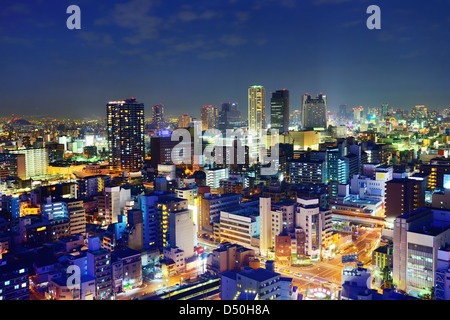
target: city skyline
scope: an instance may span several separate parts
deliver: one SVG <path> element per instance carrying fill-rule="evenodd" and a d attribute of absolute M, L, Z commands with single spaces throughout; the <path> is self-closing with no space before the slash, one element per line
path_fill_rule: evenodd
<path fill-rule="evenodd" d="M 282 316 L 289 309 L 275 310 L 271 301 L 289 301 L 295 313 L 308 300 L 450 300 L 450 102 L 448 58 L 450 54 L 450 0 L 372 3 L 367 0 L 174 0 L 114 0 L 107 2 L 75 0 L 69 4 L 54 0 L 4 0 L 0 5 L 0 72 L 0 261 L 0 300 L 113 300 L 178 301 L 164 315 L 263 315 Z M 193 301 L 223 301 L 225 309 L 188 305 Z"/>
<path fill-rule="evenodd" d="M 301 95 L 308 93 L 314 96 L 321 92 L 327 92 L 329 109 L 336 112 L 339 105 L 371 107 L 387 102 L 392 106 L 408 109 L 417 105 L 425 105 L 432 109 L 447 108 L 449 104 L 447 59 L 450 52 L 450 46 L 447 40 L 450 20 L 445 14 L 448 1 L 434 1 L 433 6 L 415 1 L 405 4 L 383 2 L 378 4 L 381 9 L 381 30 L 369 30 L 366 26 L 368 1 L 337 1 L 313 0 L 300 3 L 292 1 L 262 1 L 180 2 L 175 8 L 160 1 L 114 1 L 109 5 L 80 1 L 73 3 L 81 7 L 81 30 L 66 29 L 67 3 L 59 3 L 43 6 L 40 1 L 5 3 L 0 4 L 0 39 L 6 48 L 0 54 L 4 79 L 0 91 L 1 98 L 0 115 L 7 118 L 13 113 L 20 116 L 39 115 L 61 118 L 104 118 L 104 107 L 107 101 L 135 96 L 145 104 L 148 116 L 153 105 L 164 104 L 168 115 L 193 111 L 192 115 L 198 117 L 202 105 L 217 105 L 230 101 L 237 102 L 243 118 L 247 118 L 247 87 L 261 84 L 269 93 L 285 88 L 291 92 L 291 110 L 301 110 Z"/>

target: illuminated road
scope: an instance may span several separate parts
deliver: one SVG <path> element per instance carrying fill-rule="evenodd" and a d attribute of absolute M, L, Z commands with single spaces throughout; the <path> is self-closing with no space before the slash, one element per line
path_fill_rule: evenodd
<path fill-rule="evenodd" d="M 291 267 L 280 265 L 278 265 L 277 272 L 281 273 L 283 276 L 293 278 L 293 284 L 299 288 L 303 294 L 308 286 L 313 287 L 324 285 L 325 287 L 337 289 L 341 286 L 341 274 L 343 267 L 341 254 L 338 254 L 333 259 L 321 261 L 309 266 L 301 267 Z M 356 240 L 353 245 L 346 249 L 342 254 L 352 254 L 357 252 L 360 261 L 366 263 L 371 261 L 372 251 L 378 246 L 381 229 L 377 228 L 371 229 L 360 229 L 361 234 Z M 347 265 L 355 265 L 354 263 L 350 263 Z"/>
<path fill-rule="evenodd" d="M 341 261 L 341 256 L 340 254 L 331 259 L 322 261 L 309 266 L 297 267 L 285 266 L 276 262 L 275 270 L 285 277 L 293 278 L 293 285 L 297 286 L 303 294 L 308 286 L 315 287 L 322 285 L 337 290 L 341 285 L 341 273 L 344 265 Z M 189 278 L 194 279 L 203 272 L 200 268 L 183 274 L 174 275 L 170 277 L 170 284 L 168 279 L 144 280 L 144 288 L 135 289 L 129 292 L 117 295 L 115 299 L 122 300 L 128 300 L 151 294 L 158 290 L 163 290 L 169 286 L 175 286 L 186 282 Z M 352 245 L 344 250 L 341 254 L 352 254 L 357 252 L 360 261 L 366 263 L 370 262 L 373 250 L 378 246 L 381 228 L 360 228 L 360 234 Z M 209 253 L 213 251 L 218 245 L 203 239 L 199 239 L 199 244 L 204 247 L 205 252 Z M 217 295 L 214 299 L 218 299 Z"/>

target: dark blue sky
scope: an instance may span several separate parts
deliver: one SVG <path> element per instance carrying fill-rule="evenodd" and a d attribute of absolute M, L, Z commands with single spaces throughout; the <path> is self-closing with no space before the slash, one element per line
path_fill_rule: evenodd
<path fill-rule="evenodd" d="M 198 116 L 201 105 L 210 104 L 218 105 L 226 101 L 237 101 L 244 116 L 247 112 L 247 88 L 251 85 L 262 85 L 267 89 L 267 105 L 271 91 L 284 88 L 291 91 L 291 109 L 299 108 L 302 94 L 308 92 L 315 95 L 321 92 L 328 94 L 330 108 L 336 108 L 339 104 L 375 106 L 387 101 L 395 107 L 408 108 L 417 104 L 424 104 L 432 108 L 447 108 L 450 104 L 450 0 L 427 1 L 291 0 L 112 0 L 106 1 L 66 0 L 1 0 L 0 5 L 0 116 L 28 114 L 61 117 L 105 117 L 106 101 L 134 97 L 146 105 L 146 116 L 150 116 L 152 104 L 164 103 L 167 114 L 176 115 L 183 112 Z M 366 9 L 371 3 L 381 7 L 381 30 L 366 29 Z M 81 9 L 81 30 L 66 29 L 67 7 L 76 3 Z"/>

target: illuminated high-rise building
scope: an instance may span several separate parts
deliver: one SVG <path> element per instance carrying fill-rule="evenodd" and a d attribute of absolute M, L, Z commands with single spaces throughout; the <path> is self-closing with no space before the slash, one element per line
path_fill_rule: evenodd
<path fill-rule="evenodd" d="M 256 85 L 258 86 L 251 86 L 248 90 L 248 125 L 250 134 L 258 135 L 266 128 L 265 124 L 266 120 L 265 111 L 265 88 L 262 86 Z"/>
<path fill-rule="evenodd" d="M 202 131 L 214 128 L 217 128 L 218 124 L 219 115 L 218 106 L 206 105 L 201 108 L 201 115 Z"/>
<path fill-rule="evenodd" d="M 27 179 L 39 176 L 43 176 L 48 174 L 48 162 L 49 164 L 48 152 L 46 148 L 23 148 L 16 150 L 12 150 L 8 153 L 16 155 L 25 155 L 25 178 Z M 23 159 L 21 156 L 17 156 L 15 164 L 14 165 L 12 161 L 10 162 L 12 171 L 19 176 L 19 174 L 23 176 Z"/>
<path fill-rule="evenodd" d="M 344 118 L 346 118 L 347 114 L 347 104 L 341 104 L 340 106 L 339 104 L 338 116 Z"/>
<path fill-rule="evenodd" d="M 323 128 L 327 128 L 327 96 L 321 93 L 316 98 L 312 98 L 311 95 L 306 94 L 302 96 L 302 125 L 303 129 Z"/>
<path fill-rule="evenodd" d="M 185 113 L 181 115 L 178 115 L 178 128 L 187 128 L 191 126 L 193 121 L 193 119 L 189 114 Z"/>
<path fill-rule="evenodd" d="M 160 130 L 164 128 L 165 121 L 164 116 L 164 106 L 161 104 L 159 104 L 152 107 L 152 125 L 155 129 Z"/>
<path fill-rule="evenodd" d="M 144 156 L 144 105 L 137 102 L 135 98 L 119 101 L 110 101 L 107 105 L 107 128 L 110 168 L 130 172 L 135 172 L 139 171 L 143 164 Z"/>
<path fill-rule="evenodd" d="M 277 129 L 280 134 L 284 133 L 289 131 L 289 91 L 285 89 L 281 90 L 278 90 L 272 93 L 271 102 L 271 129 Z"/>
<path fill-rule="evenodd" d="M 218 129 L 222 131 L 226 131 L 228 129 L 235 129 L 241 127 L 242 120 L 241 113 L 238 109 L 237 103 L 233 103 L 227 102 L 229 103 L 222 103 L 221 110 L 219 113 Z"/>

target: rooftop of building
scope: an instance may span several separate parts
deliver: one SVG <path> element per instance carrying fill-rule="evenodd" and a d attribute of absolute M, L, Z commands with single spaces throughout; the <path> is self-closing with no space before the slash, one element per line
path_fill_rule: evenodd
<path fill-rule="evenodd" d="M 290 161 L 288 162 L 293 163 L 322 163 L 326 161 L 324 160 L 318 160 L 320 159 L 315 160 L 303 158 L 299 158 L 297 159 L 293 159 Z"/>
<path fill-rule="evenodd" d="M 263 268 L 254 269 L 249 267 L 246 267 L 241 271 L 237 274 L 260 282 L 261 282 L 269 280 L 274 278 L 278 276 L 281 276 L 277 273 Z"/>
<path fill-rule="evenodd" d="M 386 254 L 388 253 L 388 249 L 391 248 L 387 245 L 382 245 L 384 246 L 381 246 L 374 250 L 374 252 L 383 253 L 381 254 Z"/>
<path fill-rule="evenodd" d="M 246 300 L 244 301 L 256 300 L 258 295 L 256 292 L 255 292 L 244 291 L 240 292 L 236 298 L 236 300 L 241 301 Z"/>
<path fill-rule="evenodd" d="M 233 197 L 242 197 L 242 195 L 240 194 L 235 193 L 231 193 L 215 194 L 211 193 L 204 199 L 210 199 L 208 200 L 215 199 L 219 199 Z"/>
<path fill-rule="evenodd" d="M 445 246 L 447 247 L 439 248 L 439 250 L 443 251 L 450 252 L 450 245 Z"/>
<path fill-rule="evenodd" d="M 139 251 L 126 247 L 119 249 L 113 251 L 112 254 L 113 257 L 123 259 L 138 255 L 140 255 L 140 251 Z"/>
<path fill-rule="evenodd" d="M 450 228 L 450 210 L 438 209 L 426 207 L 423 207 L 418 209 L 397 217 L 399 219 L 406 219 L 406 222 L 409 223 L 409 227 L 408 231 L 411 232 L 427 235 L 436 236 Z M 414 224 L 413 221 L 417 221 L 419 223 Z"/>
<path fill-rule="evenodd" d="M 259 207 L 251 206 L 244 207 L 240 206 L 236 207 L 231 209 L 232 210 L 224 211 L 227 213 L 242 216 L 246 217 L 250 217 L 259 216 Z"/>
<path fill-rule="evenodd" d="M 235 272 L 229 271 L 225 271 L 220 274 L 223 277 L 230 278 L 228 279 L 236 280 L 237 274 Z"/>
<path fill-rule="evenodd" d="M 88 250 L 88 254 L 89 253 L 95 256 L 99 256 L 101 255 L 108 254 L 111 252 L 105 249 L 98 249 L 96 250 Z"/>
<path fill-rule="evenodd" d="M 217 167 L 218 168 L 213 168 L 205 169 L 205 171 L 217 171 L 224 170 L 227 168 L 223 168 Z"/>
<path fill-rule="evenodd" d="M 50 280 L 61 287 L 64 287 L 68 285 L 68 279 L 66 275 L 62 275 L 64 276 L 55 277 Z M 83 274 L 81 276 L 81 283 L 83 283 L 95 280 L 96 279 L 92 276 Z"/>
<path fill-rule="evenodd" d="M 158 197 L 157 203 L 163 204 L 173 202 L 177 202 L 188 201 L 185 199 L 183 199 L 176 196 L 176 194 L 172 194 L 174 195 L 162 195 Z"/>
<path fill-rule="evenodd" d="M 34 265 L 38 268 L 50 265 L 56 264 L 58 263 L 58 259 L 53 255 L 47 254 L 38 254 L 35 256 Z"/>
<path fill-rule="evenodd" d="M 248 248 L 245 247 L 239 244 L 227 242 L 224 242 L 220 244 L 218 248 L 213 251 L 218 252 L 222 252 L 226 251 L 230 248 L 236 247 L 238 251 L 242 252 L 247 251 L 252 251 L 252 249 Z"/>
<path fill-rule="evenodd" d="M 352 153 L 349 153 L 344 157 L 349 158 L 358 158 L 358 156 L 357 155 Z"/>
<path fill-rule="evenodd" d="M 7 261 L 3 260 L 0 263 L 0 280 L 7 279 L 8 279 L 10 274 L 12 273 L 16 273 L 20 274 L 19 271 L 20 270 L 24 269 L 25 274 L 29 273 L 28 272 L 27 268 L 25 263 L 11 259 Z"/>
<path fill-rule="evenodd" d="M 272 203 L 271 206 L 272 206 L 272 210 L 286 206 L 288 206 L 293 205 L 297 203 L 295 200 L 288 199 L 284 199 L 276 203 Z"/>

